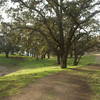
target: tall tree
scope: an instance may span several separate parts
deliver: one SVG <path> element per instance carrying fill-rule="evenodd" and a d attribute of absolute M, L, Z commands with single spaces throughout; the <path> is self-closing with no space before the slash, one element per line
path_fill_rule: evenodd
<path fill-rule="evenodd" d="M 100 3 L 99 1 L 89 0 L 73 0 L 69 1 L 61 0 L 24 0 L 13 0 L 11 1 L 19 3 L 18 8 L 17 8 L 20 14 L 22 11 L 30 13 L 30 16 L 34 16 L 32 17 L 35 18 L 36 22 L 37 23 L 32 23 L 34 27 L 34 25 L 35 24 L 35 26 L 38 25 L 36 28 L 42 31 L 40 32 L 47 41 L 52 40 L 53 43 L 55 47 L 59 48 L 59 51 L 61 68 L 66 68 L 67 66 L 67 62 L 68 56 L 70 49 L 71 45 L 73 44 L 72 41 L 74 37 L 75 34 L 78 34 L 75 32 L 81 29 L 88 28 L 89 28 L 89 23 L 93 18 L 96 14 L 100 13 L 100 12 L 99 8 L 98 10 L 94 9 L 96 6 L 100 5 Z M 28 20 L 30 24 L 32 22 Z M 46 29 L 46 32 L 43 31 L 45 31 L 44 28 Z M 87 23 L 88 23 L 88 27 L 87 28 Z M 39 26 L 42 25 L 42 27 Z"/>

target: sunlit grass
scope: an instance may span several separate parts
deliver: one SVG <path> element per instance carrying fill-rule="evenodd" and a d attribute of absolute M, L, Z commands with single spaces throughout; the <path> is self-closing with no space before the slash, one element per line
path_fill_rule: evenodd
<path fill-rule="evenodd" d="M 95 60 L 95 56 L 91 55 L 86 55 L 82 57 L 78 65 L 77 66 L 73 66 L 73 59 L 72 58 L 68 59 L 68 68 L 74 68 L 81 67 L 85 67 L 87 65 L 96 64 Z"/>
<path fill-rule="evenodd" d="M 40 60 L 42 59 L 38 60 L 35 60 L 35 59 L 31 57 L 17 56 L 10 56 L 10 58 L 8 58 L 8 59 L 3 56 L 5 55 L 0 55 L 0 65 L 4 66 L 8 69 L 10 70 L 13 69 L 14 71 L 14 72 L 4 76 L 0 77 L 0 94 L 1 98 L 3 96 L 7 96 L 15 94 L 20 93 L 22 88 L 27 86 L 28 85 L 33 82 L 35 82 L 36 79 L 41 78 L 46 76 L 57 72 L 62 71 L 62 69 L 56 64 L 56 60 L 55 57 L 54 57 L 50 59 Z M 81 61 L 79 65 L 77 66 L 72 66 L 72 59 L 69 59 L 68 63 L 70 68 L 74 68 L 87 65 L 87 64 L 91 64 L 94 61 L 95 57 L 91 56 L 84 56 Z"/>
<path fill-rule="evenodd" d="M 100 100 L 100 70 L 95 72 L 94 73 L 91 78 L 91 82 L 90 80 L 91 83 L 90 83 L 93 91 L 95 95 L 93 99 L 94 100 Z"/>
<path fill-rule="evenodd" d="M 71 74 L 78 75 L 83 77 L 85 77 L 81 79 L 85 81 L 86 81 L 90 88 L 92 92 L 91 96 L 92 96 L 91 100 L 100 100 L 100 70 L 99 69 L 95 69 L 89 68 L 92 66 L 88 67 L 90 66 L 87 67 L 86 65 L 85 67 L 81 67 L 77 68 L 77 70 L 68 69 L 67 72 L 70 72 Z M 79 72 L 78 70 L 79 68 Z"/>
<path fill-rule="evenodd" d="M 58 72 L 63 70 L 58 67 L 43 67 L 45 68 L 41 67 L 43 68 L 37 68 L 33 69 L 29 68 L 31 69 L 26 69 L 20 70 L 4 76 L 0 78 L 0 96 L 5 96 L 14 94 L 20 92 L 20 90 L 19 92 L 20 88 L 24 87 L 30 83 L 34 81 L 36 81 L 34 80 L 51 74 L 52 73 Z"/>

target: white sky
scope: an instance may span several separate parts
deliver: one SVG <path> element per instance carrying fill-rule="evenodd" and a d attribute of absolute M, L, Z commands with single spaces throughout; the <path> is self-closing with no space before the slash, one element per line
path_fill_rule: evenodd
<path fill-rule="evenodd" d="M 4 6 L 0 8 L 0 14 L 2 14 L 2 17 L 5 22 L 7 22 L 11 21 L 11 17 L 9 16 L 7 12 L 6 13 L 4 9 L 8 9 L 12 7 L 12 8 L 16 8 L 18 4 L 17 2 L 16 4 L 9 2 L 11 1 L 7 2 L 5 8 Z"/>
<path fill-rule="evenodd" d="M 12 20 L 8 15 L 8 14 L 5 13 L 4 8 L 0 8 L 0 14 L 2 14 L 2 16 L 5 22 L 8 22 Z M 12 3 L 8 0 L 10 2 L 5 3 L 7 4 L 6 9 L 9 9 L 11 7 L 16 8 L 18 4 L 19 3 L 14 4 Z M 100 14 L 99 14 L 95 16 L 97 17 L 96 18 L 100 21 Z M 100 5 L 99 8 L 97 7 L 94 9 L 96 10 L 100 9 Z M 71 1 L 73 0 L 68 0 Z M 98 1 L 100 0 L 95 0 Z M 1 22 L 1 21 L 0 20 L 0 22 Z"/>

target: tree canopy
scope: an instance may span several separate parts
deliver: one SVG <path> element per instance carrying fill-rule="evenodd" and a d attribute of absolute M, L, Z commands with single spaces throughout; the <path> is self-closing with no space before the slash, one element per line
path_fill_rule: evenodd
<path fill-rule="evenodd" d="M 92 0 L 8 0 L 8 2 L 9 2 L 15 5 L 16 6 L 12 6 L 5 10 L 10 17 L 11 17 L 12 21 L 7 24 L 6 25 L 11 27 L 11 31 L 10 34 L 13 33 L 12 37 L 9 38 L 19 41 L 14 45 L 21 46 L 23 51 L 32 52 L 33 49 L 37 52 L 38 56 L 44 56 L 45 53 L 49 52 L 53 52 L 58 58 L 58 63 L 61 64 L 61 68 L 65 68 L 67 67 L 67 63 L 68 57 L 71 51 L 74 52 L 75 56 L 75 61 L 77 55 L 79 59 L 87 50 L 87 47 L 88 49 L 92 46 L 88 47 L 88 46 L 92 43 L 95 44 L 92 40 L 93 38 L 99 30 L 99 22 L 95 17 L 96 15 L 100 13 L 100 1 Z M 4 1 L 7 2 L 7 0 Z"/>

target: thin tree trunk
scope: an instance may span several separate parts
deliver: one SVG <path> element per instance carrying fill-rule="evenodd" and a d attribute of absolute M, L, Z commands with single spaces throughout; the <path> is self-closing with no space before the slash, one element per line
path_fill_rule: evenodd
<path fill-rule="evenodd" d="M 41 55 L 41 59 L 45 59 L 46 58 L 46 54 L 42 54 L 44 55 Z"/>
<path fill-rule="evenodd" d="M 79 58 L 78 57 L 77 65 L 78 65 L 82 56 L 81 54 Z"/>
<path fill-rule="evenodd" d="M 47 58 L 50 59 L 50 53 L 48 51 L 47 56 Z"/>
<path fill-rule="evenodd" d="M 73 52 L 71 50 L 70 54 L 70 58 L 73 58 Z"/>
<path fill-rule="evenodd" d="M 39 60 L 39 55 L 37 53 L 35 57 L 36 57 L 36 60 Z"/>
<path fill-rule="evenodd" d="M 73 65 L 75 65 L 75 66 L 79 64 L 81 57 L 82 56 L 78 57 L 78 55 L 75 55 Z"/>
<path fill-rule="evenodd" d="M 74 56 L 74 60 L 73 65 L 76 66 L 78 64 L 77 59 L 79 58 L 75 57 Z"/>

